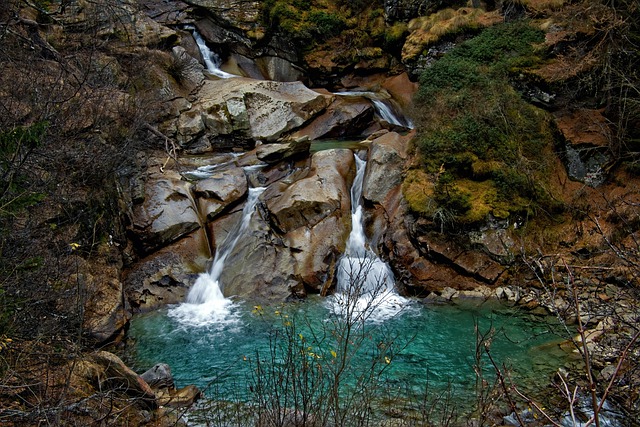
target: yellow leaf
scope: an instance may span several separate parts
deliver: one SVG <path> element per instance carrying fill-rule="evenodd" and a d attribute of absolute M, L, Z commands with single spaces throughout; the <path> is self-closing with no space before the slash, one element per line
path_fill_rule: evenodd
<path fill-rule="evenodd" d="M 388 365 L 389 364 L 391 363 L 391 359 L 389 357 L 385 356 L 385 361 Z"/>
<path fill-rule="evenodd" d="M 331 350 L 330 352 L 333 357 L 336 358 L 337 356 L 337 354 L 335 350 Z"/>

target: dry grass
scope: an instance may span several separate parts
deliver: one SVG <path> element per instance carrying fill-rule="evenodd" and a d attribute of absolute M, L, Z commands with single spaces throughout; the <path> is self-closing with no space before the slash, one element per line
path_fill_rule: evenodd
<path fill-rule="evenodd" d="M 455 10 L 450 8 L 442 10 L 428 16 L 420 17 L 413 19 L 408 26 L 410 33 L 402 50 L 402 54 L 403 60 L 409 60 L 414 59 L 428 47 L 436 43 L 444 36 L 457 33 L 463 30 L 482 28 L 502 22 L 502 18 L 497 11 L 487 12 L 478 8 L 470 8 L 464 7 Z"/>

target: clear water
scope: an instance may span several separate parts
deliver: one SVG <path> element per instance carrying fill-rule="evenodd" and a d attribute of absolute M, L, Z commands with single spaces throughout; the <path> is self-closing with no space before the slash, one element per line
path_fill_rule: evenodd
<path fill-rule="evenodd" d="M 553 372 L 564 363 L 563 354 L 557 345 L 559 337 L 550 332 L 553 326 L 548 319 L 518 312 L 490 301 L 449 305 L 422 305 L 416 302 L 410 303 L 398 314 L 381 322 L 369 322 L 357 327 L 355 357 L 350 359 L 348 371 L 354 374 L 365 371 L 374 364 L 385 371 L 372 386 L 400 388 L 420 393 L 428 382 L 430 392 L 451 389 L 455 398 L 460 401 L 468 400 L 472 395 L 476 378 L 474 373 L 476 341 L 475 324 L 482 331 L 495 330 L 490 349 L 497 363 L 511 367 L 513 378 L 527 390 L 546 385 Z M 250 385 L 257 360 L 276 365 L 282 362 L 280 353 L 271 355 L 277 330 L 281 338 L 286 329 L 295 340 L 302 339 L 311 359 L 319 364 L 332 362 L 337 346 L 333 331 L 341 325 L 341 317 L 332 308 L 333 298 L 311 297 L 308 301 L 275 307 L 256 307 L 246 303 L 232 303 L 229 320 L 217 324 L 187 325 L 161 311 L 135 317 L 131 323 L 130 334 L 134 341 L 130 363 L 141 372 L 160 362 L 169 363 L 178 388 L 192 383 L 205 390 L 214 383 L 219 396 L 236 396 L 247 401 L 251 399 Z M 482 360 L 485 375 L 492 376 L 486 355 Z"/>

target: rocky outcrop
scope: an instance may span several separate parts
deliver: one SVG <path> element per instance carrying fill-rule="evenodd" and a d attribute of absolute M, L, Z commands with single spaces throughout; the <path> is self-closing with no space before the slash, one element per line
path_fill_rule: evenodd
<path fill-rule="evenodd" d="M 249 233 L 242 238 L 228 258 L 220 280 L 224 285 L 224 293 L 252 299 L 283 300 L 290 296 L 304 296 L 308 291 L 319 292 L 331 284 L 335 260 L 342 251 L 349 227 L 345 222 L 349 212 L 349 193 L 348 180 L 352 172 L 353 154 L 348 150 L 330 150 L 314 154 L 307 176 L 289 184 L 282 182 L 274 184 L 262 194 L 264 202 L 252 218 Z M 231 228 L 228 224 L 240 219 L 229 217 L 213 224 L 214 230 L 223 230 Z M 226 238 L 217 233 L 216 240 Z"/>
<path fill-rule="evenodd" d="M 89 337 L 96 343 L 105 343 L 111 341 L 119 341 L 123 336 L 128 322 L 131 317 L 128 301 L 124 297 L 123 283 L 119 280 L 119 268 L 112 266 L 103 266 L 99 271 L 95 271 L 96 266 L 94 266 L 94 274 L 87 272 L 76 275 L 75 279 L 86 290 L 87 296 L 84 305 L 84 316 L 83 327 L 85 335 Z"/>
<path fill-rule="evenodd" d="M 325 112 L 316 118 L 309 124 L 295 132 L 292 137 L 308 136 L 312 140 L 323 138 L 331 138 L 350 137 L 362 135 L 363 131 L 370 125 L 373 118 L 374 111 L 371 103 L 363 98 L 355 98 L 337 97 L 333 103 L 329 106 Z"/>
<path fill-rule="evenodd" d="M 280 195 L 268 200 L 267 205 L 274 227 L 283 234 L 304 226 L 311 228 L 327 217 L 336 214 L 341 215 L 346 209 L 348 213 L 349 194 L 346 181 L 353 160 L 350 150 L 329 150 L 317 153 L 313 156 L 309 176 L 294 183 L 282 191 Z"/>
<path fill-rule="evenodd" d="M 216 171 L 206 178 L 196 182 L 192 190 L 198 200 L 197 202 L 200 210 L 200 214 L 210 220 L 214 218 L 224 209 L 231 204 L 246 196 L 248 189 L 248 184 L 246 175 L 242 168 L 236 167 L 229 167 L 219 171 Z"/>
<path fill-rule="evenodd" d="M 601 110 L 580 109 L 573 111 L 562 110 L 554 114 L 556 125 L 564 138 L 565 144 L 563 157 L 569 177 L 594 187 L 603 183 L 608 173 L 604 169 L 605 165 L 611 161 L 609 153 L 609 143 L 613 137 L 607 120 L 603 115 Z"/>
<path fill-rule="evenodd" d="M 213 141 L 220 136 L 232 136 L 249 140 L 275 141 L 285 134 L 298 128 L 325 109 L 332 98 L 310 90 L 298 82 L 283 83 L 268 81 L 261 81 L 242 78 L 227 79 L 207 81 L 198 93 L 198 100 L 192 104 L 190 109 L 181 113 L 175 125 L 178 140 L 183 146 L 204 135 Z"/>
<path fill-rule="evenodd" d="M 132 208 L 132 224 L 131 231 L 140 248 L 145 254 L 163 247 L 200 227 L 198 214 L 195 209 L 187 183 L 176 173 L 168 171 L 167 174 L 154 173 L 147 176 L 147 180 L 144 184 L 143 194 L 140 199 L 134 199 L 134 204 Z"/>

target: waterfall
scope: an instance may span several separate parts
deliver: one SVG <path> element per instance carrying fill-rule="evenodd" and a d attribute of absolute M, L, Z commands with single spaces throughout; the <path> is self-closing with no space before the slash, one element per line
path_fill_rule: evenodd
<path fill-rule="evenodd" d="M 362 192 L 366 162 L 355 155 L 356 167 L 356 175 L 351 190 L 351 200 L 352 228 L 347 243 L 345 253 L 338 262 L 337 271 L 337 289 L 332 302 L 334 312 L 348 316 L 353 320 L 370 320 L 376 322 L 381 322 L 395 315 L 407 304 L 407 300 L 397 295 L 393 274 L 389 266 L 376 255 L 367 245 L 363 222 Z"/>
<path fill-rule="evenodd" d="M 393 125 L 413 129 L 413 123 L 397 109 L 390 100 L 384 99 L 378 94 L 373 92 L 359 91 L 355 91 L 351 92 L 337 92 L 336 95 L 344 96 L 363 97 L 369 99 L 373 105 L 377 115 L 383 120 Z"/>
<path fill-rule="evenodd" d="M 230 311 L 234 303 L 223 295 L 223 287 L 219 280 L 227 258 L 231 253 L 240 239 L 244 235 L 248 228 L 260 196 L 266 187 L 249 188 L 249 195 L 241 215 L 241 219 L 228 234 L 224 242 L 217 247 L 213 262 L 208 272 L 201 273 L 187 295 L 186 302 L 169 310 L 169 315 L 184 323 L 196 326 L 202 326 L 216 324 L 223 324 L 237 321 Z"/>
<path fill-rule="evenodd" d="M 192 34 L 195 40 L 200 51 L 204 61 L 207 69 L 209 73 L 221 78 L 225 78 L 238 77 L 220 69 L 221 61 L 218 55 L 210 50 L 206 43 L 200 34 L 194 29 L 192 29 Z"/>

